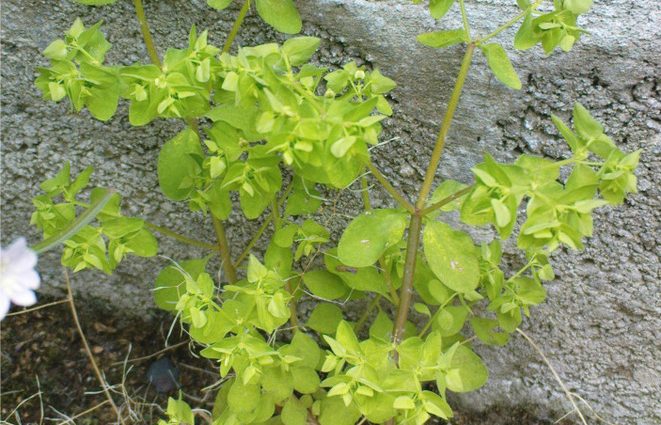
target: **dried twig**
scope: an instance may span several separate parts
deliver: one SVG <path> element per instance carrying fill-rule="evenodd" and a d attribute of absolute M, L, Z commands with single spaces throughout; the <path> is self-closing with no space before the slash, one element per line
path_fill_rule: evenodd
<path fill-rule="evenodd" d="M 95 360 L 84 333 L 80 324 L 73 296 L 73 293 L 68 273 L 66 269 L 64 269 L 64 275 L 67 289 L 69 305 L 75 325 L 80 336 L 89 361 L 108 401 L 117 415 L 118 420 L 120 424 L 124 425 L 124 421 L 122 417 L 119 409 L 115 403 L 108 389 L 108 387 L 98 366 Z"/>

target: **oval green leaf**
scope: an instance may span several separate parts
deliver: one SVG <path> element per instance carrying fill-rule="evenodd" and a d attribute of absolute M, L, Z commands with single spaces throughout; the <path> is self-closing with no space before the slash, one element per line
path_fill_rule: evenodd
<path fill-rule="evenodd" d="M 258 13 L 263 20 L 278 31 L 289 34 L 295 34 L 301 31 L 302 27 L 302 23 L 301 18 L 293 0 L 256 0 L 256 8 Z"/>
<path fill-rule="evenodd" d="M 487 59 L 488 65 L 498 80 L 507 86 L 511 88 L 519 90 L 522 86 L 521 82 L 504 49 L 500 44 L 494 43 L 479 46 Z"/>
<path fill-rule="evenodd" d="M 200 168 L 199 164 L 190 154 L 202 156 L 202 152 L 198 137 L 194 131 L 187 128 L 172 139 L 165 143 L 161 149 L 159 156 L 157 168 L 159 181 L 159 185 L 163 193 L 169 198 L 176 201 L 182 200 L 189 196 L 193 189 L 193 177 L 199 172 Z"/>
<path fill-rule="evenodd" d="M 472 239 L 468 234 L 454 229 L 450 226 L 441 222 L 431 222 L 425 227 L 423 238 L 425 256 L 432 271 L 448 288 L 460 293 L 467 293 L 473 291 L 478 285 L 480 273 L 478 259 Z"/>
<path fill-rule="evenodd" d="M 389 247 L 402 240 L 407 223 L 405 214 L 391 209 L 367 211 L 353 220 L 346 229 L 338 244 L 338 256 L 341 262 L 351 267 L 366 267 L 375 263 Z"/>
<path fill-rule="evenodd" d="M 308 289 L 315 295 L 322 298 L 332 300 L 346 297 L 349 293 L 350 289 L 338 276 L 325 270 L 314 270 L 304 274 L 303 281 Z"/>

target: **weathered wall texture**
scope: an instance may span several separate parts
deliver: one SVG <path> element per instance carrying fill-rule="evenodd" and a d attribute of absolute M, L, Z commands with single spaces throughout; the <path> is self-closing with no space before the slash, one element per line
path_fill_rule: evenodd
<path fill-rule="evenodd" d="M 567 117 L 574 101 L 583 102 L 605 125 L 608 132 L 624 150 L 643 149 L 639 173 L 640 191 L 619 208 L 599 212 L 594 236 L 583 253 L 562 252 L 554 258 L 558 278 L 548 285 L 548 302 L 535 310 L 526 327 L 572 390 L 580 394 L 604 417 L 615 424 L 661 424 L 661 347 L 661 307 L 659 293 L 660 152 L 661 104 L 658 81 L 661 68 L 661 4 L 656 0 L 603 0 L 584 18 L 584 25 L 591 31 L 571 53 L 543 58 L 541 52 L 510 52 L 525 84 L 521 92 L 507 90 L 490 76 L 481 57 L 475 61 L 453 126 L 440 174 L 468 181 L 468 170 L 487 149 L 500 159 L 510 159 L 525 151 L 557 158 L 567 153 L 550 121 L 551 112 Z M 65 104 L 56 105 L 41 100 L 33 84 L 35 66 L 46 64 L 39 52 L 69 27 L 76 15 L 91 23 L 104 18 L 106 33 L 114 46 L 108 60 L 124 64 L 147 59 L 129 1 L 101 9 L 83 7 L 64 0 L 6 0 L 2 8 L 2 245 L 21 234 L 39 238 L 29 227 L 30 199 L 37 191 L 37 183 L 53 173 L 68 157 L 77 171 L 94 164 L 98 182 L 117 188 L 129 199 L 127 212 L 212 241 L 211 225 L 202 217 L 187 215 L 185 205 L 168 203 L 158 192 L 155 169 L 159 146 L 182 126 L 177 121 L 161 121 L 142 128 L 130 128 L 123 108 L 107 125 L 93 120 L 86 113 L 72 115 Z M 395 117 L 387 123 L 383 140 L 394 140 L 375 152 L 376 162 L 408 194 L 419 183 L 439 121 L 460 61 L 460 48 L 436 51 L 415 44 L 414 35 L 439 27 L 422 7 L 403 1 L 327 0 L 299 0 L 306 33 L 324 39 L 317 61 L 333 67 L 352 59 L 378 67 L 400 84 L 394 93 Z M 507 348 L 479 348 L 493 374 L 487 387 L 458 401 L 470 409 L 487 409 L 491 406 L 535 406 L 540 415 L 569 410 L 568 404 L 537 354 L 521 338 L 515 338 Z M 159 0 L 146 3 L 158 46 L 182 46 L 191 24 L 210 29 L 212 42 L 220 44 L 231 25 L 230 14 L 210 11 L 203 0 Z M 74 282 L 79 290 L 129 311 L 144 313 L 151 304 L 149 288 L 164 259 L 127 261 L 110 280 L 97 273 L 81 273 Z M 485 33 L 516 12 L 513 0 L 472 0 L 467 2 L 476 33 Z M 283 39 L 251 17 L 242 29 L 238 42 L 248 44 Z M 50 292 L 62 286 L 56 255 L 50 255 L 41 262 L 41 271 Z M 228 232 L 238 250 L 256 227 L 236 217 Z M 163 241 L 163 253 L 178 259 L 195 255 L 196 251 Z M 337 211 L 352 213 L 359 199 L 343 195 Z M 451 15 L 440 24 L 447 28 L 459 26 L 459 16 Z M 339 229 L 345 218 L 338 214 L 328 214 L 329 223 Z M 388 198 L 377 193 L 377 205 Z M 512 248 L 511 261 L 519 261 Z"/>

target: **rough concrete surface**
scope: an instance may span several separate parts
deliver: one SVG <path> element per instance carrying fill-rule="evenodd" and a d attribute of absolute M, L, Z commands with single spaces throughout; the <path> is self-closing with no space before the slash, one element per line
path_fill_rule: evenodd
<path fill-rule="evenodd" d="M 549 120 L 552 112 L 568 118 L 573 102 L 580 101 L 602 121 L 619 146 L 628 151 L 642 149 L 638 192 L 621 207 L 598 212 L 594 236 L 583 253 L 563 252 L 554 257 L 558 278 L 548 285 L 548 302 L 534 310 L 525 328 L 548 357 L 570 390 L 582 395 L 603 418 L 615 424 L 653 425 L 661 423 L 661 348 L 661 304 L 659 294 L 659 264 L 661 99 L 658 79 L 661 67 L 661 3 L 656 0 L 600 0 L 582 22 L 590 31 L 571 53 L 544 57 L 539 50 L 509 53 L 525 84 L 520 92 L 508 90 L 491 77 L 482 58 L 477 58 L 468 79 L 439 174 L 468 182 L 470 169 L 487 149 L 502 161 L 526 152 L 557 158 L 568 153 Z M 127 199 L 125 211 L 212 242 L 211 225 L 201 216 L 188 214 L 185 205 L 167 202 L 158 192 L 155 168 L 159 147 L 182 126 L 178 121 L 160 121 L 141 128 L 130 128 L 124 106 L 110 123 L 95 122 L 87 113 L 71 114 L 67 105 L 44 102 L 33 84 L 36 66 L 47 64 L 40 52 L 79 16 L 88 24 L 104 18 L 106 35 L 113 44 L 108 61 L 126 64 L 147 59 L 129 1 L 120 1 L 113 7 L 89 8 L 63 0 L 5 0 L 2 5 L 2 245 L 23 234 L 35 242 L 39 237 L 28 225 L 37 184 L 70 159 L 76 171 L 93 164 L 97 183 L 118 188 Z M 306 33 L 324 39 L 316 61 L 336 67 L 352 59 L 377 67 L 400 84 L 392 96 L 396 115 L 386 123 L 383 139 L 392 141 L 374 152 L 377 164 L 406 193 L 413 194 L 422 174 L 461 56 L 461 47 L 437 51 L 415 44 L 415 34 L 434 29 L 458 27 L 460 20 L 455 12 L 437 24 L 422 6 L 403 1 L 329 0 L 298 0 Z M 483 389 L 456 399 L 465 408 L 486 410 L 493 406 L 529 406 L 541 415 L 558 417 L 571 408 L 538 354 L 519 336 L 504 348 L 478 347 L 491 371 L 491 379 Z M 96 272 L 81 273 L 74 278 L 77 290 L 88 296 L 103 299 L 128 313 L 146 314 L 152 305 L 149 289 L 154 277 L 166 259 L 128 259 L 110 279 Z M 146 8 L 158 46 L 183 46 L 191 23 L 210 30 L 212 43 L 221 44 L 237 9 L 220 13 L 208 9 L 203 0 L 148 0 Z M 485 34 L 517 12 L 514 0 L 468 0 L 467 7 L 475 32 Z M 284 39 L 250 16 L 236 41 L 244 45 Z M 47 291 L 56 292 L 63 287 L 57 255 L 51 253 L 39 262 Z M 358 197 L 344 195 L 327 221 L 337 230 L 356 209 Z M 238 251 L 257 225 L 233 216 L 228 233 Z M 177 259 L 202 254 L 163 240 L 162 253 Z M 383 205 L 388 199 L 377 191 L 374 203 Z M 511 262 L 520 261 L 511 246 Z M 511 41 L 512 30 L 500 38 Z"/>

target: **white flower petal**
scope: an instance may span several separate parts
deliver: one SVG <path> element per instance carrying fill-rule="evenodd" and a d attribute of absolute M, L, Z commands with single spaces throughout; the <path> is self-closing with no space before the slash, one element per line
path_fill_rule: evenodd
<path fill-rule="evenodd" d="M 18 271 L 28 270 L 34 268 L 37 263 L 37 254 L 28 247 L 25 238 L 21 237 L 13 242 L 9 247 L 0 251 L 0 260 L 6 268 L 11 268 L 11 270 Z"/>
<path fill-rule="evenodd" d="M 34 290 L 38 289 L 40 285 L 40 277 L 38 273 L 31 269 L 23 272 L 18 277 L 20 285 L 24 287 L 29 289 Z"/>
<path fill-rule="evenodd" d="M 8 312 L 10 307 L 10 301 L 8 297 L 2 292 L 0 290 L 0 320 L 4 319 L 4 318 Z"/>
<path fill-rule="evenodd" d="M 37 300 L 35 293 L 31 290 L 22 288 L 20 290 L 15 292 L 10 295 L 11 300 L 14 304 L 22 306 L 29 306 L 35 304 Z"/>

